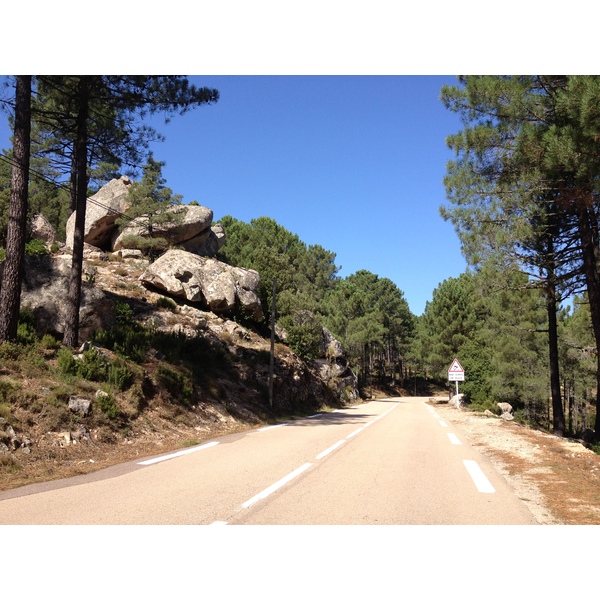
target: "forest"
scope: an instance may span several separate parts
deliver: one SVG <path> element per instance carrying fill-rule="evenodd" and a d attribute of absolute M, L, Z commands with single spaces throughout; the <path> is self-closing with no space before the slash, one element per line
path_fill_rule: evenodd
<path fill-rule="evenodd" d="M 461 116 L 464 128 L 446 140 L 456 157 L 448 164 L 444 182 L 448 203 L 440 208 L 440 217 L 453 223 L 469 267 L 463 275 L 440 282 L 421 316 L 412 314 L 399 286 L 365 269 L 340 278 L 335 253 L 319 245 L 308 245 L 267 215 L 244 223 L 231 215 L 221 218 L 227 241 L 216 258 L 232 265 L 258 270 L 261 277 L 260 295 L 266 319 L 254 326 L 267 335 L 274 305 L 277 327 L 286 332 L 286 343 L 303 359 L 315 358 L 323 326 L 342 342 L 363 389 L 373 385 L 420 394 L 428 385 L 445 386 L 452 393 L 446 373 L 454 357 L 459 359 L 467 374 L 459 389 L 472 409 L 496 411 L 497 402 L 510 402 L 518 419 L 561 435 L 590 436 L 598 443 L 600 416 L 596 410 L 600 378 L 599 348 L 600 340 L 600 77 L 591 76 L 466 76 L 439 91 L 445 107 Z M 161 110 L 173 116 L 218 101 L 219 91 L 191 86 L 183 76 L 14 76 L 0 92 L 0 105 L 14 132 L 12 148 L 3 149 L 0 158 L 0 256 L 4 263 L 0 285 L 0 344 L 18 339 L 20 274 L 25 253 L 41 251 L 28 230 L 28 215 L 42 213 L 64 241 L 66 219 L 76 212 L 72 273 L 67 302 L 73 308 L 62 344 L 77 346 L 86 199 L 112 178 L 126 173 L 136 177 L 133 211 L 121 221 L 151 214 L 154 220 L 173 217 L 182 198 L 171 191 L 161 173 L 161 163 L 148 152 L 149 142 L 161 136 L 144 123 L 144 116 Z M 141 248 L 151 259 L 165 249 L 159 242 Z"/>

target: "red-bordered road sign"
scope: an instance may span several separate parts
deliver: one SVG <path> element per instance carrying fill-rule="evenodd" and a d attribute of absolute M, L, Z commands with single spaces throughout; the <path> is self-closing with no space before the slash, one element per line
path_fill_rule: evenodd
<path fill-rule="evenodd" d="M 448 377 L 450 381 L 464 381 L 464 370 L 457 358 L 454 360 L 448 370 Z"/>

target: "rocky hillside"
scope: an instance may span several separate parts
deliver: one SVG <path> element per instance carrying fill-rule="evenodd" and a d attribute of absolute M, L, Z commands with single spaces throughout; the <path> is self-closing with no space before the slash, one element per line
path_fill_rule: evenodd
<path fill-rule="evenodd" d="M 275 343 L 273 406 L 269 400 L 270 340 L 261 336 L 254 327 L 201 308 L 140 281 L 149 264 L 134 254 L 134 258 L 123 258 L 123 253 L 107 253 L 88 247 L 84 269 L 81 339 L 87 343 L 75 354 L 60 346 L 60 313 L 70 256 L 67 249 L 50 256 L 28 257 L 22 303 L 30 320 L 21 329 L 22 344 L 5 344 L 0 351 L 0 490 L 30 482 L 89 471 L 132 457 L 154 453 L 200 442 L 208 437 L 358 401 L 356 380 L 341 356 L 331 359 L 331 340 L 324 331 L 323 357 L 329 347 L 329 357 L 307 365 L 282 343 Z"/>

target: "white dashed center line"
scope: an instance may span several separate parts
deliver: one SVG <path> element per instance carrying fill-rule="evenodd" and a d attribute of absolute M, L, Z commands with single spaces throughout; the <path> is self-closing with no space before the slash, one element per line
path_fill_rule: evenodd
<path fill-rule="evenodd" d="M 316 459 L 318 460 L 324 457 L 337 448 L 342 445 L 345 441 L 346 440 L 341 440 L 336 443 L 324 451 L 317 455 Z"/>
<path fill-rule="evenodd" d="M 312 466 L 312 463 L 306 463 L 300 467 L 267 488 L 241 505 L 245 510 L 257 502 L 265 498 Z"/>

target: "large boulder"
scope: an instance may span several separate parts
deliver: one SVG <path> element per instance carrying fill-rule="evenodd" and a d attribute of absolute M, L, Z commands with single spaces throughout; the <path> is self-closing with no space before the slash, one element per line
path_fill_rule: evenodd
<path fill-rule="evenodd" d="M 207 207 L 196 205 L 177 205 L 172 208 L 172 212 L 182 215 L 181 220 L 174 220 L 170 223 L 153 226 L 153 237 L 161 237 L 166 239 L 170 244 L 175 245 L 181 244 L 204 234 L 209 235 L 213 217 L 213 211 Z M 113 252 L 126 247 L 126 236 L 147 236 L 147 228 L 133 225 L 125 228 L 121 232 L 117 231 L 113 234 L 112 245 Z"/>
<path fill-rule="evenodd" d="M 201 256 L 182 250 L 169 250 L 148 267 L 140 277 L 140 281 L 163 291 L 172 296 L 183 298 L 191 302 L 197 303 L 216 313 L 229 313 L 238 308 L 256 320 L 262 319 L 263 315 L 260 301 L 257 291 L 260 280 L 258 272 L 231 266 L 211 258 Z"/>
<path fill-rule="evenodd" d="M 63 336 L 66 319 L 66 303 L 71 265 L 69 256 L 54 259 L 48 256 L 26 257 L 21 296 L 21 307 L 30 309 L 34 314 L 38 336 L 49 333 L 59 338 Z M 79 318 L 79 334 L 81 339 L 86 339 L 94 330 L 107 328 L 113 325 L 115 317 L 114 302 L 109 294 L 83 281 Z"/>
<path fill-rule="evenodd" d="M 216 224 L 192 238 L 184 241 L 179 244 L 183 250 L 202 256 L 213 257 L 221 249 L 225 242 L 225 231 L 221 224 Z"/>
<path fill-rule="evenodd" d="M 51 246 L 57 239 L 56 232 L 53 227 L 41 213 L 35 213 L 30 220 L 30 228 L 31 238 L 41 239 L 47 246 Z"/>
<path fill-rule="evenodd" d="M 86 214 L 84 230 L 84 242 L 102 249 L 110 249 L 111 240 L 116 226 L 116 220 L 131 206 L 128 197 L 132 182 L 125 175 L 119 179 L 114 179 L 104 186 L 95 194 L 87 199 Z M 72 249 L 75 224 L 75 211 L 69 218 L 66 225 L 66 246 Z"/>

